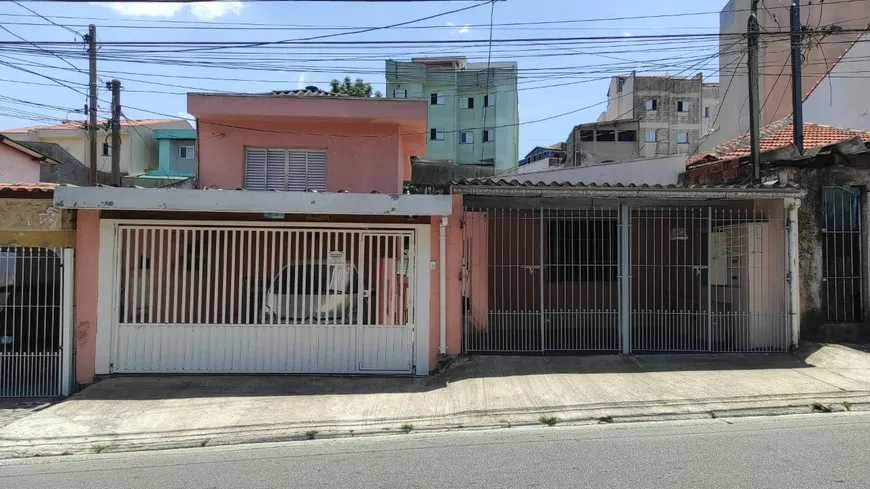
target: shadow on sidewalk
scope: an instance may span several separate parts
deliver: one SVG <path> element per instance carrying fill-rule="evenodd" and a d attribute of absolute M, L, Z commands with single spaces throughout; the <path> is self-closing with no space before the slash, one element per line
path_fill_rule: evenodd
<path fill-rule="evenodd" d="M 747 354 L 674 354 L 622 356 L 618 355 L 568 356 L 499 356 L 481 355 L 456 359 L 444 371 L 428 377 L 375 377 L 295 375 L 180 375 L 116 376 L 104 379 L 88 387 L 72 398 L 83 400 L 134 400 L 226 397 L 310 396 L 421 393 L 441 389 L 452 383 L 496 378 L 558 375 L 601 375 L 664 372 L 699 372 L 814 368 L 797 356 L 785 353 L 770 354 L 752 353 Z"/>

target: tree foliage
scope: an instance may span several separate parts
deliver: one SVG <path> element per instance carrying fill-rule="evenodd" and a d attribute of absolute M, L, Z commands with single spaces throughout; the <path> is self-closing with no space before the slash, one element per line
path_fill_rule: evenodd
<path fill-rule="evenodd" d="M 374 91 L 370 83 L 366 83 L 363 79 L 359 78 L 352 82 L 349 76 L 346 76 L 342 82 L 334 78 L 330 83 L 332 93 L 338 93 L 350 96 L 359 97 L 382 97 L 381 91 Z"/>

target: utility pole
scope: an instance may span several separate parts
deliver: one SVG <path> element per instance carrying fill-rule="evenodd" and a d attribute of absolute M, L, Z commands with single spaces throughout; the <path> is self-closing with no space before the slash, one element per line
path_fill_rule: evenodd
<path fill-rule="evenodd" d="M 120 96 L 120 81 L 116 79 L 111 80 L 112 102 L 112 121 L 111 144 L 111 157 L 112 165 L 111 169 L 112 185 L 117 187 L 121 185 L 120 168 L 120 148 L 121 144 L 120 133 L 120 117 L 121 113 Z"/>
<path fill-rule="evenodd" d="M 794 145 L 802 155 L 804 148 L 802 102 L 802 58 L 801 49 L 802 39 L 800 15 L 800 4 L 799 0 L 793 0 L 790 10 L 791 50 L 792 72 L 792 94 L 793 116 L 793 133 Z"/>
<path fill-rule="evenodd" d="M 759 84 L 758 61 L 759 37 L 759 26 L 757 16 L 758 0 L 753 0 L 751 6 L 751 12 L 747 23 L 749 94 L 750 122 L 750 137 L 751 157 L 754 178 L 756 182 L 760 181 L 760 146 L 759 121 L 760 117 L 759 108 Z"/>
<path fill-rule="evenodd" d="M 91 178 L 91 185 L 97 186 L 97 67 L 96 32 L 96 25 L 90 24 L 87 39 L 88 43 L 89 65 L 89 102 L 88 106 L 89 118 L 88 126 L 89 140 L 89 159 Z"/>

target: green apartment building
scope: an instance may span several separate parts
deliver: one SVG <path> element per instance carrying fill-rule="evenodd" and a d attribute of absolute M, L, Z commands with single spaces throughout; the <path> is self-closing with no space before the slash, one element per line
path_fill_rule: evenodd
<path fill-rule="evenodd" d="M 386 60 L 387 97 L 424 99 L 428 101 L 428 139 L 426 160 L 463 165 L 491 165 L 498 171 L 516 167 L 518 162 L 518 133 L 519 127 L 517 81 L 517 64 L 513 62 L 483 63 L 467 63 L 466 57 L 444 57 L 440 58 L 416 58 L 406 62 Z"/>

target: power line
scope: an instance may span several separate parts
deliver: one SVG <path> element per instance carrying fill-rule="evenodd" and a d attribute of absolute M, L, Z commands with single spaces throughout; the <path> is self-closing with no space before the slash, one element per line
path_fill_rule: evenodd
<path fill-rule="evenodd" d="M 65 29 L 70 32 L 79 37 L 83 37 L 80 33 L 68 27 L 54 22 L 47 17 L 40 14 L 34 10 L 24 5 L 18 1 L 12 0 L 12 3 L 30 12 L 34 15 L 41 18 L 54 25 L 61 28 Z"/>

